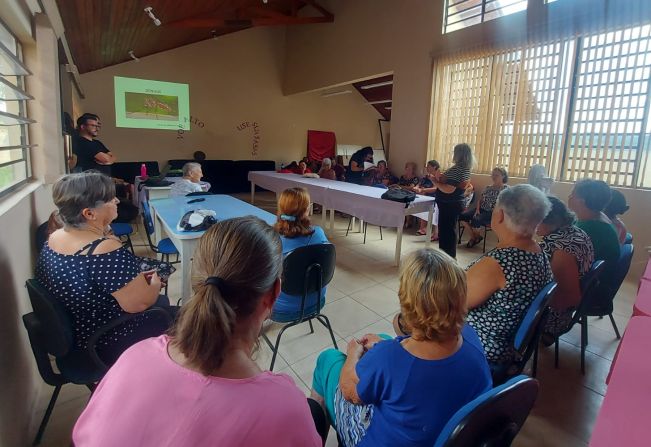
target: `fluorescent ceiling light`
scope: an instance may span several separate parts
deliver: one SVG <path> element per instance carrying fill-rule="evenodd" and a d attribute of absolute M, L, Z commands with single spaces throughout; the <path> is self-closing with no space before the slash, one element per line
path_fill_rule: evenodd
<path fill-rule="evenodd" d="M 387 81 L 371 84 L 364 85 L 360 87 L 360 88 L 365 90 L 388 85 L 392 85 L 393 84 L 393 80 L 388 80 L 390 81 Z"/>
<path fill-rule="evenodd" d="M 390 99 L 386 100 L 384 100 L 369 102 L 368 104 L 374 105 L 379 104 L 383 104 L 390 103 L 393 101 Z"/>
<path fill-rule="evenodd" d="M 352 93 L 352 91 L 350 90 L 344 90 L 340 91 L 332 91 L 334 92 L 325 93 L 325 92 L 321 94 L 321 97 L 329 97 L 347 94 Z"/>

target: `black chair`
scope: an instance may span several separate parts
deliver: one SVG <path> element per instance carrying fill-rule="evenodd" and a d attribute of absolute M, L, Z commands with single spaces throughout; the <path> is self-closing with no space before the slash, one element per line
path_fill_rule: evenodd
<path fill-rule="evenodd" d="M 507 382 L 486 392 L 467 404 L 457 411 L 443 429 L 433 447 L 509 447 L 526 420 L 536 400 L 539 387 L 537 380 L 522 375 L 513 378 Z"/>
<path fill-rule="evenodd" d="M 556 282 L 552 281 L 543 287 L 532 302 L 528 310 L 520 324 L 513 340 L 513 360 L 508 363 L 496 365 L 490 365 L 493 379 L 494 386 L 504 383 L 508 379 L 516 375 L 520 375 L 533 353 L 532 376 L 535 377 L 537 372 L 538 349 L 541 334 L 547 319 L 549 302 L 557 286 Z"/>
<path fill-rule="evenodd" d="M 363 234 L 364 236 L 363 241 L 363 245 L 364 243 L 365 245 L 367 232 L 368 222 L 364 221 L 363 226 Z M 350 216 L 347 228 L 346 235 L 347 236 L 349 235 L 348 234 L 351 229 L 353 216 Z M 379 225 L 380 239 L 383 240 L 382 227 L 380 226 Z"/>
<path fill-rule="evenodd" d="M 87 386 L 92 392 L 99 381 L 110 367 L 97 351 L 97 341 L 104 335 L 140 314 L 125 314 L 97 330 L 90 338 L 86 350 L 74 345 L 72 325 L 68 313 L 61 303 L 57 300 L 35 279 L 29 279 L 26 284 L 33 311 L 22 316 L 40 375 L 47 384 L 55 387 L 33 443 L 33 445 L 39 445 L 61 389 L 63 385 L 70 383 Z M 140 334 L 142 339 L 163 333 L 172 322 L 171 314 L 161 308 L 151 308 L 145 312 L 160 325 L 148 324 L 148 330 Z M 53 369 L 50 356 L 54 357 L 58 372 Z"/>
<path fill-rule="evenodd" d="M 577 309 L 574 313 L 570 324 L 566 332 L 568 332 L 577 323 L 581 325 L 581 372 L 585 375 L 585 353 L 588 342 L 588 327 L 587 312 L 590 306 L 590 300 L 600 285 L 600 278 L 606 264 L 603 260 L 596 260 L 589 271 L 581 278 L 581 300 Z M 559 335 L 555 341 L 555 367 L 558 368 L 559 364 Z"/>
<path fill-rule="evenodd" d="M 286 321 L 271 320 L 285 324 L 278 333 L 274 346 L 264 333 L 263 338 L 273 352 L 270 369 L 273 370 L 282 334 L 289 328 L 307 321 L 309 324 L 311 333 L 315 332 L 311 321 L 315 319 L 328 329 L 335 348 L 338 349 L 333 331 L 327 316 L 320 313 L 321 309 L 321 289 L 328 285 L 332 279 L 335 271 L 336 254 L 334 244 L 317 244 L 299 247 L 289 253 L 285 256 L 283 264 L 282 291 L 287 295 L 301 296 L 300 309 L 300 314 L 297 319 Z M 306 300 L 307 294 L 318 292 L 316 307 L 309 312 L 306 308 Z"/>
<path fill-rule="evenodd" d="M 600 287 L 595 292 L 595 296 L 591 298 L 585 310 L 586 316 L 596 316 L 602 318 L 608 314 L 617 339 L 621 339 L 620 334 L 612 314 L 614 308 L 613 303 L 617 293 L 629 271 L 634 253 L 634 248 L 633 244 L 624 244 L 620 249 L 620 256 L 613 270 L 609 270 L 609 275 L 604 275 L 600 280 Z"/>

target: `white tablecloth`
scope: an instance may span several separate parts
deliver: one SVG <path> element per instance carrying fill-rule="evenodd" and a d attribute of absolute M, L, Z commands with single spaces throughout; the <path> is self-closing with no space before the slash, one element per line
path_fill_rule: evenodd
<path fill-rule="evenodd" d="M 289 174 L 264 171 L 251 171 L 247 178 L 254 184 L 277 193 L 292 187 L 303 187 L 307 189 L 313 202 L 322 205 L 326 208 L 333 209 L 352 215 L 374 225 L 399 228 L 403 225 L 405 215 L 421 213 L 427 213 L 435 204 L 435 198 L 418 194 L 416 200 L 407 207 L 402 203 L 381 199 L 384 189 L 319 178 L 308 178 L 295 174 Z"/>

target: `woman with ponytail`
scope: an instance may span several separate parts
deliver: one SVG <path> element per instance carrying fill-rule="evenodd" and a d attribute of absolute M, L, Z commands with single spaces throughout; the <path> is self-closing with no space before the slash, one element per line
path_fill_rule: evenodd
<path fill-rule="evenodd" d="M 73 438 L 75 446 L 198 446 L 321 446 L 322 442 L 311 417 L 308 402 L 289 376 L 261 370 L 252 358 L 263 322 L 269 315 L 280 290 L 282 259 L 280 238 L 272 228 L 258 218 L 244 217 L 218 222 L 203 235 L 194 254 L 192 279 L 194 295 L 181 309 L 178 319 L 169 334 L 139 342 L 125 352 L 102 380 L 75 426 Z"/>
<path fill-rule="evenodd" d="M 312 226 L 309 217 L 310 196 L 307 190 L 303 188 L 290 188 L 283 191 L 280 195 L 277 206 L 277 221 L 273 228 L 279 233 L 281 239 L 283 256 L 301 246 L 320 244 L 328 244 L 329 242 L 322 228 L 318 226 Z M 281 292 L 273 308 L 271 319 L 277 322 L 289 322 L 300 318 L 301 312 L 301 296 L 292 296 Z M 318 293 L 314 292 L 306 297 L 305 314 L 314 312 L 317 306 Z M 321 291 L 321 301 L 318 305 L 319 310 L 325 304 L 326 286 Z"/>

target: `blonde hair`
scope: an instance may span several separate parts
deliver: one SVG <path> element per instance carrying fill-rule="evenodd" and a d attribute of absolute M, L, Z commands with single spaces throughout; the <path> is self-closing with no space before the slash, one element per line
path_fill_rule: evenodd
<path fill-rule="evenodd" d="M 192 283 L 194 294 L 190 302 L 182 307 L 178 318 L 170 333 L 173 345 L 183 353 L 189 364 L 208 376 L 222 365 L 227 350 L 238 325 L 255 311 L 263 294 L 271 290 L 282 273 L 282 248 L 279 236 L 270 226 L 259 218 L 249 216 L 225 220 L 214 225 L 200 238 L 193 260 Z"/>
<path fill-rule="evenodd" d="M 281 235 L 290 238 L 312 234 L 314 231 L 311 227 L 310 219 L 306 216 L 310 203 L 310 197 L 308 191 L 304 188 L 295 187 L 284 190 L 280 195 L 277 206 L 277 221 L 273 228 Z"/>
<path fill-rule="evenodd" d="M 467 292 L 466 277 L 464 270 L 459 266 L 455 260 L 443 252 L 435 249 L 421 249 L 408 256 L 402 266 L 400 276 L 399 296 L 403 321 L 415 340 L 445 341 L 460 334 L 467 313 L 466 296 Z"/>

